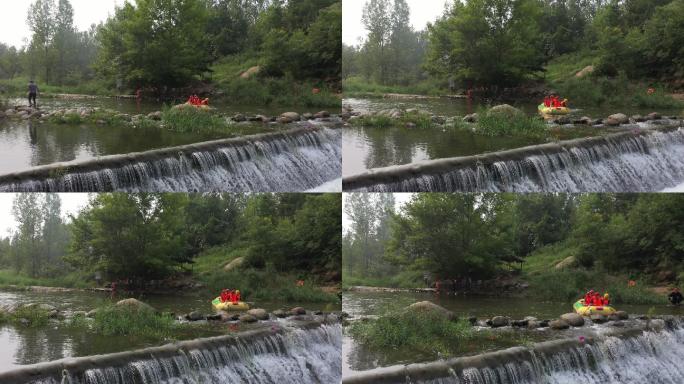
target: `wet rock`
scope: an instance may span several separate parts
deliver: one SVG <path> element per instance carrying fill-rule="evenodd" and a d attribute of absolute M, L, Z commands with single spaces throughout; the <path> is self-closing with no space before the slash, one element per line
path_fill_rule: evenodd
<path fill-rule="evenodd" d="M 550 320 L 545 320 L 547 319 L 543 320 L 539 322 L 539 326 L 542 328 L 548 327 L 550 323 Z"/>
<path fill-rule="evenodd" d="M 218 314 L 208 315 L 207 314 L 206 319 L 210 321 L 220 321 L 224 319 L 220 313 L 216 313 Z"/>
<path fill-rule="evenodd" d="M 559 320 L 554 320 L 549 322 L 549 327 L 556 330 L 562 330 L 567 329 L 570 327 L 568 323 L 561 319 L 557 319 Z"/>
<path fill-rule="evenodd" d="M 58 309 L 54 306 L 49 304 L 43 303 L 31 303 L 23 306 L 23 308 L 30 309 L 36 309 L 41 311 L 50 312 L 57 310 Z"/>
<path fill-rule="evenodd" d="M 259 119 L 257 120 L 263 123 L 267 123 L 272 120 L 271 119 L 270 117 L 263 115 L 258 115 L 255 117 Z"/>
<path fill-rule="evenodd" d="M 659 331 L 665 328 L 665 322 L 663 319 L 655 318 L 657 319 L 653 319 L 649 322 L 649 326 L 654 330 Z"/>
<path fill-rule="evenodd" d="M 530 329 L 536 329 L 541 327 L 541 323 L 539 321 L 535 320 L 528 320 L 527 324 L 527 328 Z"/>
<path fill-rule="evenodd" d="M 291 315 L 287 311 L 280 309 L 273 311 L 273 315 L 277 317 L 278 318 L 286 318 Z"/>
<path fill-rule="evenodd" d="M 406 128 L 410 129 L 414 129 L 416 128 L 416 124 L 411 122 L 407 122 L 405 125 Z"/>
<path fill-rule="evenodd" d="M 290 313 L 293 315 L 302 315 L 306 314 L 306 310 L 302 307 L 295 307 L 290 310 Z"/>
<path fill-rule="evenodd" d="M 644 116 L 636 114 L 638 115 L 632 115 L 631 120 L 632 120 L 636 122 L 645 122 L 646 120 L 646 118 Z"/>
<path fill-rule="evenodd" d="M 247 121 L 252 122 L 262 122 L 262 120 L 260 116 L 251 116 L 247 118 Z"/>
<path fill-rule="evenodd" d="M 617 320 L 612 323 L 613 326 L 618 327 L 624 327 L 625 325 L 623 321 Z"/>
<path fill-rule="evenodd" d="M 267 311 L 263 309 L 259 308 L 254 308 L 256 309 L 251 309 L 247 311 L 247 314 L 255 317 L 256 319 L 261 320 L 267 320 L 269 319 L 269 315 Z"/>
<path fill-rule="evenodd" d="M 629 317 L 628 313 L 625 311 L 618 311 L 614 314 L 621 320 L 627 320 Z"/>
<path fill-rule="evenodd" d="M 478 319 L 476 317 L 472 316 L 468 318 L 468 322 L 469 322 L 471 326 L 473 326 L 477 325 Z"/>
<path fill-rule="evenodd" d="M 513 320 L 510 324 L 514 327 L 527 327 L 529 322 L 530 321 L 526 320 L 522 319 L 524 320 Z"/>
<path fill-rule="evenodd" d="M 55 309 L 56 310 L 49 311 L 48 314 L 48 318 L 53 319 L 59 319 L 63 318 L 63 317 L 59 311 Z"/>
<path fill-rule="evenodd" d="M 30 321 L 28 319 L 24 318 L 20 318 L 19 321 L 20 324 L 24 326 L 28 326 L 30 325 Z"/>
<path fill-rule="evenodd" d="M 491 327 L 494 328 L 502 327 L 507 326 L 510 324 L 510 320 L 508 317 L 500 316 L 496 316 L 491 319 Z"/>
<path fill-rule="evenodd" d="M 503 105 L 498 105 L 491 108 L 487 113 L 490 115 L 497 115 L 501 117 L 505 117 L 510 118 L 525 115 L 522 111 L 508 104 L 501 104 Z"/>
<path fill-rule="evenodd" d="M 257 318 L 251 315 L 247 314 L 244 314 L 239 316 L 239 320 L 240 322 L 249 323 L 253 323 L 258 321 Z"/>
<path fill-rule="evenodd" d="M 279 120 L 282 123 L 290 123 L 302 120 L 299 114 L 295 112 L 287 112 L 280 115 Z"/>
<path fill-rule="evenodd" d="M 151 119 L 156 121 L 160 121 L 162 119 L 162 115 L 160 111 L 155 111 L 157 112 L 152 112 L 147 115 L 147 117 Z"/>
<path fill-rule="evenodd" d="M 561 319 L 571 326 L 576 327 L 580 327 L 584 325 L 585 321 L 583 317 L 576 313 L 568 313 L 561 315 Z"/>
<path fill-rule="evenodd" d="M 446 118 L 442 116 L 435 116 L 437 115 L 431 117 L 431 119 L 433 123 L 440 125 L 444 125 L 446 122 Z"/>
<path fill-rule="evenodd" d="M 291 316 L 291 320 L 298 321 L 303 321 L 310 322 L 314 320 L 314 317 L 310 315 L 297 315 L 292 317 Z"/>
<path fill-rule="evenodd" d="M 646 117 L 646 119 L 650 121 L 653 120 L 657 120 L 661 119 L 662 115 L 656 112 L 651 112 L 653 113 L 649 113 Z"/>
<path fill-rule="evenodd" d="M 303 113 L 301 116 L 303 120 L 310 120 L 314 119 L 314 115 L 311 113 Z"/>
<path fill-rule="evenodd" d="M 603 120 L 603 124 L 609 126 L 619 126 L 620 124 L 620 122 L 618 120 L 610 118 L 607 118 Z"/>
<path fill-rule="evenodd" d="M 318 119 L 323 118 L 328 118 L 331 116 L 330 112 L 326 111 L 320 111 L 314 115 L 314 118 Z"/>
<path fill-rule="evenodd" d="M 72 313 L 72 317 L 87 317 L 87 312 L 85 311 L 75 311 Z"/>
<path fill-rule="evenodd" d="M 440 306 L 429 301 L 423 301 L 421 302 L 417 302 L 408 306 L 405 310 L 412 313 L 416 313 L 420 312 L 425 313 L 437 314 L 449 320 L 456 320 L 456 315 L 452 312 Z"/>
<path fill-rule="evenodd" d="M 629 123 L 629 117 L 622 113 L 618 113 L 616 114 L 615 114 L 608 116 L 608 119 L 612 119 L 618 121 L 619 124 L 625 124 Z"/>
<path fill-rule="evenodd" d="M 133 298 L 128 298 L 120 301 L 116 303 L 116 307 L 121 308 L 132 309 L 142 311 L 156 311 L 153 307 L 143 302 Z"/>
<path fill-rule="evenodd" d="M 94 318 L 97 314 L 99 311 L 99 309 L 94 309 L 88 312 L 87 311 L 86 317 L 90 318 Z"/>
<path fill-rule="evenodd" d="M 557 118 L 553 121 L 555 124 L 562 125 L 567 125 L 572 123 L 572 122 L 569 117 L 564 116 L 562 116 Z"/>
<path fill-rule="evenodd" d="M 242 122 L 246 121 L 246 117 L 242 114 L 238 113 L 239 114 L 235 114 L 232 118 L 233 121 L 238 122 Z"/>
<path fill-rule="evenodd" d="M 231 261 L 226 264 L 223 269 L 225 271 L 231 271 L 240 267 L 244 262 L 244 257 L 237 257 Z"/>
<path fill-rule="evenodd" d="M 473 113 L 473 114 L 466 115 L 463 119 L 464 122 L 475 123 L 477 123 L 479 117 L 477 113 Z"/>
<path fill-rule="evenodd" d="M 185 316 L 186 320 L 191 321 L 198 321 L 203 320 L 206 318 L 202 313 L 197 311 L 193 311 Z"/>
<path fill-rule="evenodd" d="M 598 314 L 594 314 L 590 316 L 590 318 L 593 323 L 600 324 L 604 323 L 607 321 L 607 317 L 604 315 Z"/>

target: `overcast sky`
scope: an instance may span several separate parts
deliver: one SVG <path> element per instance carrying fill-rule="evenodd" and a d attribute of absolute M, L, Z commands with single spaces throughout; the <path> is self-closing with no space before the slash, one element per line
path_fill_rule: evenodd
<path fill-rule="evenodd" d="M 357 45 L 360 39 L 365 37 L 367 33 L 361 21 L 363 7 L 367 0 L 343 0 L 343 42 L 348 45 Z M 424 29 L 428 22 L 433 22 L 444 13 L 445 5 L 450 4 L 453 0 L 406 0 L 411 10 L 411 23 L 415 30 L 420 30 Z"/>
<path fill-rule="evenodd" d="M 12 213 L 12 206 L 14 198 L 18 194 L 10 193 L 0 193 L 0 237 L 5 238 L 16 229 L 17 224 Z M 84 193 L 60 193 L 59 195 L 61 199 L 62 207 L 62 215 L 65 219 L 70 214 L 75 214 L 88 203 L 88 194 Z"/>
<path fill-rule="evenodd" d="M 413 194 L 414 193 L 395 193 L 394 196 L 397 210 L 399 210 L 403 205 L 409 201 Z M 343 232 L 347 232 L 351 225 L 351 221 L 345 211 L 344 205 L 346 204 L 348 193 L 343 193 Z"/>
<path fill-rule="evenodd" d="M 29 7 L 35 0 L 0 0 L 0 42 L 18 47 L 25 45 L 31 34 L 26 21 Z M 96 24 L 107 19 L 109 15 L 113 14 L 116 5 L 122 5 L 125 0 L 70 0 L 71 4 L 74 9 L 74 23 L 77 29 L 81 31 L 88 29 L 91 24 Z"/>

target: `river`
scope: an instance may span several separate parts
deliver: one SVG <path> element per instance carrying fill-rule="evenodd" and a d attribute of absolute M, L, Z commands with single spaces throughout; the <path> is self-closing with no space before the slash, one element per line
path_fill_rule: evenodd
<path fill-rule="evenodd" d="M 344 292 L 343 297 L 343 310 L 351 315 L 352 319 L 360 317 L 373 317 L 404 308 L 413 303 L 426 300 L 431 301 L 465 318 L 472 316 L 482 319 L 490 318 L 494 316 L 506 316 L 512 319 L 522 319 L 527 316 L 533 316 L 542 319 L 554 319 L 565 313 L 573 312 L 572 303 L 550 302 L 540 302 L 529 299 L 513 298 L 446 296 L 437 296 L 431 293 L 405 292 Z M 440 360 L 437 354 L 402 350 L 380 351 L 360 345 L 346 333 L 343 339 L 343 368 L 345 377 L 384 367 Z M 537 342 L 577 336 L 577 332 L 602 332 L 600 327 L 593 325 L 589 327 L 580 328 L 576 331 L 552 331 L 547 328 L 530 331 L 506 327 L 493 331 L 519 335 L 525 331 L 527 339 Z M 636 315 L 649 313 L 655 315 L 684 315 L 684 308 L 678 307 L 643 305 L 618 305 L 617 309 L 626 311 L 631 315 Z M 514 346 L 511 342 L 512 338 L 502 337 L 494 341 L 485 339 L 480 344 L 464 349 L 463 356 L 495 351 Z M 577 379 L 577 375 L 568 373 L 559 380 L 540 381 L 547 383 L 577 383 L 566 378 Z M 468 383 L 487 383 L 528 382 L 532 383 L 537 381 L 514 380 L 508 381 L 502 380 L 464 381 Z M 677 336 L 684 342 L 684 334 L 680 331 Z M 684 343 L 676 350 L 684 352 Z M 437 382 L 453 383 L 449 380 Z M 664 383 L 669 381 L 654 381 Z"/>
<path fill-rule="evenodd" d="M 51 320 L 50 325 L 43 327 L 25 327 L 6 324 L 0 326 L 0 373 L 26 365 L 72 357 L 96 355 L 137 349 L 159 345 L 159 341 L 141 337 L 104 336 L 70 327 L 63 321 Z M 43 303 L 53 305 L 68 317 L 73 311 L 87 311 L 113 301 L 107 293 L 87 291 L 59 292 L 42 293 L 29 291 L 16 291 L 0 290 L 0 308 L 10 305 L 34 303 Z M 210 302 L 210 294 L 198 291 L 188 293 L 164 295 L 145 295 L 139 298 L 161 312 L 171 312 L 178 316 L 194 311 L 199 311 L 206 314 L 213 313 Z M 232 325 L 217 323 L 196 322 L 187 327 L 181 327 L 174 335 L 175 340 L 188 340 L 202 337 L 215 336 L 267 326 L 261 323 Z M 258 302 L 254 306 L 270 311 L 281 308 L 289 308 L 300 306 L 312 311 L 335 311 L 340 309 L 338 305 L 315 303 L 296 303 Z"/>
<path fill-rule="evenodd" d="M 1 182 L 0 189 L 8 191 L 100 192 L 107 191 L 234 191 L 290 192 L 318 189 L 342 191 L 340 185 L 331 182 L 341 177 L 341 133 L 329 130 L 325 124 L 316 122 L 294 124 L 276 128 L 263 124 L 237 124 L 233 133 L 198 132 L 180 133 L 157 128 L 140 129 L 123 126 L 99 126 L 95 124 L 66 125 L 7 119 L 0 122 L 0 175 L 21 173 L 22 182 L 16 183 L 16 179 Z M 72 100 L 44 99 L 40 106 L 46 111 L 61 108 L 100 107 L 131 114 L 146 113 L 162 109 L 162 104 L 123 99 L 97 98 Z M 237 112 L 249 115 L 277 116 L 286 111 L 311 111 L 306 107 L 276 107 L 240 106 L 218 103 L 213 105 L 220 112 L 229 116 Z M 250 137 L 269 132 L 272 136 L 250 139 L 237 145 L 230 143 L 203 151 L 174 149 L 186 145 L 239 137 Z M 141 152 L 148 154 L 142 158 L 124 158 L 100 165 L 96 162 L 103 156 L 124 155 Z M 68 162 L 72 173 L 64 175 L 60 172 L 38 172 L 41 167 Z M 291 135 L 287 133 L 298 126 L 310 132 L 302 135 Z M 161 156 L 150 151 L 170 149 L 168 153 Z M 8 105 L 19 104 L 24 100 L 10 100 Z"/>

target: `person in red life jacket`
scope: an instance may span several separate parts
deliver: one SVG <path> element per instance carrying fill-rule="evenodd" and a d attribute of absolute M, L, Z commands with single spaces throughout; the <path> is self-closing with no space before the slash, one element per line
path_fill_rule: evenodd
<path fill-rule="evenodd" d="M 441 282 L 440 280 L 437 280 L 435 283 L 436 292 L 438 293 L 440 292 Z"/>
<path fill-rule="evenodd" d="M 236 290 L 233 299 L 234 299 L 233 304 L 237 304 L 241 299 L 241 294 L 239 290 Z"/>
<path fill-rule="evenodd" d="M 560 101 L 559 103 L 558 96 L 554 94 L 551 97 L 551 106 L 555 108 L 559 107 L 560 105 Z"/>
<path fill-rule="evenodd" d="M 544 97 L 544 99 L 543 103 L 545 107 L 550 107 L 550 98 L 548 95 Z"/>
<path fill-rule="evenodd" d="M 602 299 L 599 293 L 597 292 L 594 293 L 593 305 L 596 306 L 602 306 Z"/>
<path fill-rule="evenodd" d="M 585 293 L 584 300 L 584 305 L 586 306 L 590 306 L 591 301 L 593 292 L 593 290 L 588 291 L 590 292 Z"/>
<path fill-rule="evenodd" d="M 220 295 L 220 301 L 223 303 L 227 302 L 229 298 L 229 292 L 227 289 L 223 289 Z"/>
<path fill-rule="evenodd" d="M 603 305 L 607 306 L 610 305 L 610 296 L 608 292 L 606 292 L 603 297 Z"/>
<path fill-rule="evenodd" d="M 210 105 L 209 104 L 209 98 L 206 98 L 201 101 L 201 105 L 206 106 Z"/>
<path fill-rule="evenodd" d="M 567 99 L 563 99 L 560 103 L 560 106 L 563 107 L 567 107 L 568 101 Z"/>

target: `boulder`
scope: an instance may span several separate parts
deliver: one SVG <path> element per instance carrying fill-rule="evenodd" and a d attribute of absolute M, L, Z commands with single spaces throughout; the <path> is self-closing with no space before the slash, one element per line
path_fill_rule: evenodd
<path fill-rule="evenodd" d="M 593 73 L 595 69 L 596 68 L 592 65 L 588 65 L 590 66 L 587 66 L 575 74 L 575 77 L 578 78 L 582 78 Z"/>
<path fill-rule="evenodd" d="M 603 124 L 609 126 L 619 126 L 620 124 L 620 122 L 618 120 L 610 118 L 607 118 L 603 120 Z"/>
<path fill-rule="evenodd" d="M 456 319 L 456 315 L 452 312 L 440 306 L 429 301 L 424 301 L 420 302 L 417 302 L 408 306 L 405 310 L 412 313 L 427 313 L 436 314 L 449 320 L 453 320 Z"/>
<path fill-rule="evenodd" d="M 530 321 L 526 320 L 522 319 L 524 320 L 513 320 L 510 324 L 514 327 L 527 327 L 529 322 Z"/>
<path fill-rule="evenodd" d="M 140 311 L 156 311 L 153 307 L 143 302 L 133 298 L 128 298 L 120 301 L 115 304 L 117 308 L 137 310 Z"/>
<path fill-rule="evenodd" d="M 597 314 L 592 314 L 590 317 L 591 321 L 594 323 L 599 324 L 604 323 L 607 321 L 607 317 L 605 315 Z"/>
<path fill-rule="evenodd" d="M 212 315 L 207 315 L 206 318 L 207 320 L 212 321 L 219 321 L 223 320 L 223 317 L 221 313 L 217 313 Z"/>
<path fill-rule="evenodd" d="M 541 323 L 539 321 L 535 320 L 528 320 L 527 327 L 529 329 L 536 329 L 541 327 Z"/>
<path fill-rule="evenodd" d="M 186 319 L 190 321 L 198 321 L 203 320 L 206 318 L 202 313 L 197 311 L 193 311 L 185 316 Z"/>
<path fill-rule="evenodd" d="M 98 310 L 97 308 L 92 310 L 88 312 L 87 311 L 86 317 L 90 318 L 94 318 L 97 314 L 99 312 L 99 308 Z"/>
<path fill-rule="evenodd" d="M 237 257 L 231 261 L 226 264 L 223 269 L 225 271 L 231 271 L 240 267 L 244 262 L 244 257 Z"/>
<path fill-rule="evenodd" d="M 498 105 L 493 107 L 488 111 L 488 115 L 497 115 L 501 117 L 509 118 L 516 117 L 524 115 L 522 111 L 508 104 Z"/>
<path fill-rule="evenodd" d="M 629 316 L 627 312 L 625 311 L 618 311 L 614 314 L 621 320 L 625 320 L 629 319 Z"/>
<path fill-rule="evenodd" d="M 259 320 L 267 320 L 269 319 L 269 315 L 267 311 L 263 309 L 259 308 L 254 308 L 256 309 L 251 309 L 247 311 L 247 314 L 252 316 Z"/>
<path fill-rule="evenodd" d="M 608 116 L 608 119 L 612 119 L 617 121 L 620 124 L 625 124 L 629 123 L 629 117 L 626 115 L 622 113 L 619 113 L 615 114 Z"/>
<path fill-rule="evenodd" d="M 510 320 L 508 317 L 500 316 L 495 316 L 490 320 L 491 322 L 491 327 L 494 328 L 502 327 L 507 326 L 510 324 Z"/>
<path fill-rule="evenodd" d="M 302 307 L 295 307 L 290 310 L 290 313 L 293 315 L 304 315 L 306 314 L 306 310 Z"/>
<path fill-rule="evenodd" d="M 632 115 L 631 119 L 636 122 L 645 122 L 646 120 L 646 118 L 644 116 L 636 114 L 638 115 Z"/>
<path fill-rule="evenodd" d="M 253 316 L 248 314 L 244 314 L 239 316 L 239 320 L 240 322 L 249 323 L 253 323 L 259 321 Z"/>
<path fill-rule="evenodd" d="M 431 117 L 432 122 L 439 125 L 444 125 L 446 122 L 446 118 L 442 116 L 439 116 L 435 115 Z"/>
<path fill-rule="evenodd" d="M 646 117 L 646 119 L 650 121 L 651 120 L 657 120 L 661 119 L 662 115 L 656 112 L 651 112 L 653 113 L 649 113 Z"/>
<path fill-rule="evenodd" d="M 476 317 L 472 316 L 468 318 L 468 322 L 469 322 L 471 326 L 476 326 L 478 321 Z"/>
<path fill-rule="evenodd" d="M 675 272 L 670 270 L 664 270 L 658 272 L 655 277 L 656 277 L 656 281 L 660 283 L 671 282 L 675 280 L 677 276 Z"/>
<path fill-rule="evenodd" d="M 547 319 L 540 321 L 539 323 L 539 327 L 545 328 L 543 327 L 548 327 L 550 323 L 550 320 L 545 320 Z"/>
<path fill-rule="evenodd" d="M 624 327 L 625 325 L 623 321 L 617 320 L 612 323 L 613 326 L 618 327 Z"/>
<path fill-rule="evenodd" d="M 280 115 L 279 120 L 282 123 L 290 123 L 302 120 L 299 114 L 295 112 L 287 112 Z"/>
<path fill-rule="evenodd" d="M 72 317 L 87 317 L 87 312 L 85 311 L 76 311 L 72 312 Z"/>
<path fill-rule="evenodd" d="M 464 122 L 475 123 L 477 123 L 479 117 L 477 113 L 473 113 L 473 114 L 466 115 L 463 119 Z"/>
<path fill-rule="evenodd" d="M 35 309 L 46 312 L 51 312 L 56 310 L 58 309 L 54 306 L 49 304 L 43 303 L 31 303 L 23 306 L 23 308 L 30 309 Z"/>
<path fill-rule="evenodd" d="M 560 319 L 564 321 L 569 325 L 575 327 L 579 327 L 584 326 L 585 322 L 584 318 L 580 315 L 576 313 L 568 313 L 561 315 Z"/>
<path fill-rule="evenodd" d="M 554 320 L 549 322 L 549 327 L 556 330 L 560 330 L 567 329 L 570 327 L 568 323 L 561 319 L 557 319 L 559 320 Z"/>
<path fill-rule="evenodd" d="M 326 111 L 320 111 L 314 115 L 314 118 L 318 119 L 323 118 L 328 118 L 331 116 L 330 112 Z"/>
<path fill-rule="evenodd" d="M 314 115 L 311 113 L 303 113 L 301 116 L 303 120 L 310 120 L 314 119 Z"/>
<path fill-rule="evenodd" d="M 568 257 L 557 263 L 554 268 L 557 270 L 561 270 L 563 269 L 570 268 L 576 265 L 576 258 L 573 256 L 568 256 Z"/>
<path fill-rule="evenodd" d="M 291 315 L 290 314 L 290 313 L 284 310 L 280 309 L 273 311 L 273 315 L 277 317 L 278 318 L 285 318 Z M 347 315 L 348 317 L 348 314 Z"/>
<path fill-rule="evenodd" d="M 239 114 L 235 114 L 232 118 L 233 121 L 238 122 L 242 122 L 246 121 L 246 117 L 242 114 L 238 113 Z"/>
<path fill-rule="evenodd" d="M 147 117 L 151 119 L 156 121 L 160 121 L 162 119 L 162 115 L 160 111 L 155 111 L 157 112 L 152 112 L 147 115 Z"/>

